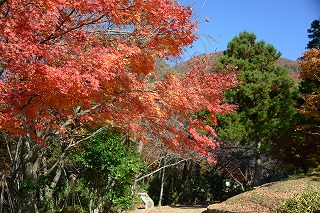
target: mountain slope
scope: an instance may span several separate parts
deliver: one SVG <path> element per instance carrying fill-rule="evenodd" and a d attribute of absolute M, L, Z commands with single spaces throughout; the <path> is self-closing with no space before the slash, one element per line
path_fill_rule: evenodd
<path fill-rule="evenodd" d="M 284 58 L 279 58 L 275 63 L 276 66 L 280 66 L 286 68 L 288 71 L 289 76 L 296 82 L 298 83 L 300 82 L 299 75 L 299 67 L 298 62 L 294 61 Z M 207 56 L 209 55 L 211 59 L 214 63 L 223 55 L 223 51 L 218 51 L 213 53 L 207 54 L 203 54 L 195 57 L 185 62 L 183 62 L 172 68 L 177 72 L 180 73 L 185 73 L 188 69 L 187 70 L 188 65 L 194 61 L 194 60 L 204 58 L 202 57 Z"/>

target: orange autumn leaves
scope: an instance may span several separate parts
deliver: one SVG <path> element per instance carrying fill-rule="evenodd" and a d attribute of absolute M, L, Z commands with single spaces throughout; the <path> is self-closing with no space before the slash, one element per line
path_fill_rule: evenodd
<path fill-rule="evenodd" d="M 318 121 L 320 121 L 320 111 L 319 113 L 320 105 L 320 89 L 319 85 L 320 79 L 320 50 L 318 49 L 311 49 L 307 51 L 306 51 L 300 59 L 299 57 L 300 77 L 304 81 L 308 80 L 309 82 L 308 86 L 312 88 L 312 92 L 309 94 L 304 94 L 304 98 L 303 96 L 305 102 L 302 106 L 299 111 L 303 114 L 314 119 Z"/>
<path fill-rule="evenodd" d="M 179 5 L 176 1 L 150 0 L 140 0 L 130 1 L 126 0 L 76 1 L 50 0 L 34 1 L 15 0 L 1 2 L 0 7 L 0 129 L 15 135 L 23 135 L 27 134 L 45 144 L 46 135 L 58 131 L 68 137 L 69 124 L 75 126 L 87 123 L 93 123 L 120 128 L 121 131 L 128 131 L 145 140 L 159 139 L 175 150 L 184 146 L 206 154 L 206 146 L 214 147 L 214 141 L 207 136 L 199 135 L 198 130 L 203 129 L 214 134 L 214 131 L 192 116 L 192 112 L 207 109 L 212 113 L 212 120 L 215 121 L 214 112 L 229 112 L 233 108 L 223 102 L 222 91 L 235 86 L 235 76 L 231 73 L 221 74 L 206 72 L 197 66 L 191 66 L 188 74 L 168 75 L 163 81 L 159 80 L 148 82 L 146 76 L 154 76 L 154 58 L 166 58 L 179 55 L 184 46 L 191 44 L 196 38 L 196 23 L 191 20 L 191 8 Z M 200 66 L 211 66 L 208 62 Z"/>
<path fill-rule="evenodd" d="M 301 69 L 300 73 L 300 77 L 303 79 L 310 78 L 308 79 L 315 80 L 320 80 L 320 73 L 319 75 L 320 69 L 320 50 L 318 49 L 311 49 L 307 51 L 306 51 L 302 57 L 300 58 L 299 59 L 299 65 Z"/>

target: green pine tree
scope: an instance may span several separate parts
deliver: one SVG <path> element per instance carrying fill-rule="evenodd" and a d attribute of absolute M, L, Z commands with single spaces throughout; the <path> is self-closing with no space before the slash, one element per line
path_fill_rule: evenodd
<path fill-rule="evenodd" d="M 238 79 L 238 86 L 225 94 L 228 101 L 238 105 L 236 112 L 228 115 L 219 115 L 219 126 L 218 131 L 219 135 L 223 140 L 232 143 L 237 143 L 251 147 L 255 150 L 255 171 L 253 181 L 254 186 L 260 185 L 262 176 L 262 160 L 261 155 L 267 152 L 271 143 L 275 143 L 276 136 L 279 131 L 284 131 L 292 126 L 293 122 L 293 118 L 296 113 L 294 106 L 297 93 L 293 88 L 294 84 L 283 67 L 275 67 L 274 62 L 282 55 L 273 46 L 262 41 L 257 42 L 255 34 L 244 31 L 230 41 L 226 50 L 218 62 L 219 67 L 231 65 L 237 68 L 239 72 Z"/>
<path fill-rule="evenodd" d="M 308 37 L 310 40 L 307 45 L 307 49 L 311 49 L 313 48 L 320 49 L 320 19 L 318 20 L 314 20 L 311 24 L 311 28 L 307 30 L 308 34 L 309 34 Z"/>

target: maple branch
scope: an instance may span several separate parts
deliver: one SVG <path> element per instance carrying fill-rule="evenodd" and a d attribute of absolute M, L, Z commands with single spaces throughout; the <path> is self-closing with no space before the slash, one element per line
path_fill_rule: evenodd
<path fill-rule="evenodd" d="M 63 24 L 67 22 L 64 18 L 62 22 L 61 20 L 61 23 L 57 26 L 58 27 L 54 30 L 57 31 L 61 28 Z M 72 9 L 70 13 L 68 14 L 69 18 L 75 11 L 75 9 Z"/>
<path fill-rule="evenodd" d="M 1 18 L 6 18 L 8 15 L 11 8 L 10 8 L 7 0 L 1 0 L 0 3 L 0 7 L 2 7 L 6 2 L 7 6 L 7 9 L 4 16 Z"/>
<path fill-rule="evenodd" d="M 254 150 L 254 147 L 250 147 L 236 146 L 229 146 L 225 147 L 220 147 L 220 149 L 230 150 L 233 149 L 250 150 Z"/>
<path fill-rule="evenodd" d="M 82 116 L 88 114 L 93 110 L 99 107 L 102 104 L 96 104 L 89 109 L 82 111 L 80 111 L 81 109 L 80 105 L 75 111 L 75 115 L 76 114 L 74 117 L 70 118 L 60 125 L 60 128 L 65 129 L 65 128 L 73 123 L 72 121 L 76 119 L 77 117 Z M 41 138 L 46 141 L 47 139 L 48 141 L 51 137 L 56 136 L 60 134 L 60 131 L 58 130 L 52 131 L 54 132 L 50 133 L 50 127 L 47 127 L 46 130 L 47 130 L 45 133 L 41 131 L 39 131 L 37 132 L 37 136 Z"/>
<path fill-rule="evenodd" d="M 108 127 L 104 126 L 100 128 L 88 136 L 76 142 L 69 145 L 68 146 L 66 149 L 67 150 L 76 145 L 82 142 L 91 138 L 102 131 Z"/>
<path fill-rule="evenodd" d="M 105 14 L 102 15 L 96 19 L 79 25 L 71 28 L 60 34 L 56 35 L 51 34 L 48 38 L 40 42 L 40 44 L 44 44 L 49 41 L 57 38 L 60 37 L 60 38 L 66 34 L 72 31 L 76 30 L 85 26 L 87 26 L 95 23 L 102 19 L 104 16 L 105 18 Z"/>
<path fill-rule="evenodd" d="M 88 32 L 97 33 L 104 33 L 108 35 L 126 35 L 130 34 L 130 31 L 126 30 L 110 29 L 106 29 L 108 30 L 92 30 Z"/>
<path fill-rule="evenodd" d="M 95 105 L 89 109 L 79 112 L 76 114 L 76 117 L 78 116 L 82 116 L 88 114 L 93 110 L 99 107 L 101 104 L 97 104 Z M 68 119 L 68 121 L 67 121 L 62 125 L 60 126 L 63 128 L 64 128 L 71 124 L 72 122 L 70 121 L 76 118 L 73 118 L 72 119 Z"/>
<path fill-rule="evenodd" d="M 102 14 L 101 16 L 94 20 L 90 21 L 86 23 L 81 24 L 72 28 L 68 31 L 66 33 L 70 32 L 70 31 L 78 29 L 84 26 L 90 25 L 95 23 L 99 21 L 100 20 L 105 17 L 105 14 Z M 94 15 L 95 14 L 91 15 L 94 16 Z"/>
<path fill-rule="evenodd" d="M 32 101 L 34 97 L 39 96 L 35 94 L 32 94 L 28 100 L 26 104 L 23 105 L 18 108 L 20 110 L 22 110 L 30 104 L 31 104 Z"/>
<path fill-rule="evenodd" d="M 241 183 L 238 179 L 233 176 L 232 172 L 230 172 L 230 174 L 233 179 L 234 180 L 241 186 L 241 190 L 244 191 L 245 191 L 244 186 L 243 188 L 243 183 Z"/>
<path fill-rule="evenodd" d="M 40 44 L 43 44 L 48 41 L 52 39 L 54 39 L 58 37 L 58 36 L 53 35 L 55 34 L 50 34 L 47 39 L 43 40 L 45 41 L 40 42 Z M 63 29 L 60 28 L 65 24 L 63 23 L 66 23 L 67 22 L 64 18 L 56 28 L 55 31 L 56 32 Z M 69 17 L 74 13 L 75 9 L 71 9 L 73 10 L 69 13 L 71 14 L 68 14 Z"/>
<path fill-rule="evenodd" d="M 174 166 L 185 161 L 190 160 L 190 158 L 186 158 L 186 159 L 181 160 L 175 163 L 170 164 L 163 166 L 152 172 L 148 174 L 134 180 L 136 182 L 137 182 L 156 173 L 162 170 L 163 169 L 167 168 L 168 167 Z"/>
<path fill-rule="evenodd" d="M 1 0 L 0 3 L 0 8 L 5 2 L 6 4 L 7 0 Z"/>

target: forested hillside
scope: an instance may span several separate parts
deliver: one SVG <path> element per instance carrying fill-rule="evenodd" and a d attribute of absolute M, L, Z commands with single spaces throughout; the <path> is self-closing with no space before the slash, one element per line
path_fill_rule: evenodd
<path fill-rule="evenodd" d="M 297 61 L 293 61 L 285 58 L 281 58 L 281 56 L 275 63 L 276 66 L 280 66 L 286 68 L 288 71 L 288 73 L 293 80 L 298 83 L 302 80 L 299 79 L 299 65 Z M 182 73 L 186 72 L 188 64 L 192 62 L 194 60 L 198 60 L 199 57 L 201 61 L 201 58 L 205 56 L 207 57 L 210 57 L 214 65 L 217 61 L 223 54 L 223 51 L 216 51 L 218 52 L 208 53 L 210 54 L 199 55 L 189 60 L 190 61 L 183 62 L 174 66 L 173 68 L 176 72 L 180 72 Z"/>

